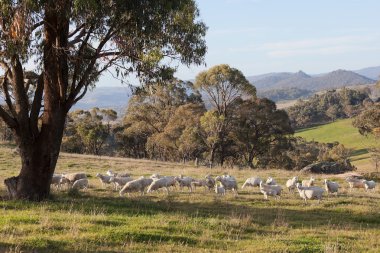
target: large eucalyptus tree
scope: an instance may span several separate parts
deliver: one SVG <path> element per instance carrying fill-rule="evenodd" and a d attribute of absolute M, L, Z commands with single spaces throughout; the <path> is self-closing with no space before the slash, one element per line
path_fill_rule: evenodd
<path fill-rule="evenodd" d="M 12 198 L 20 199 L 39 200 L 46 198 L 50 192 L 50 182 L 55 169 L 59 153 L 66 116 L 71 107 L 85 95 L 89 87 L 93 86 L 99 76 L 111 68 L 122 78 L 131 73 L 136 73 L 142 80 L 156 82 L 173 74 L 168 64 L 175 60 L 184 64 L 203 64 L 206 49 L 204 37 L 206 29 L 205 24 L 199 20 L 199 12 L 194 0 L 16 0 L 0 0 L 0 83 L 4 104 L 0 106 L 0 116 L 13 131 L 19 145 L 22 164 L 20 174 L 4 181 Z"/>

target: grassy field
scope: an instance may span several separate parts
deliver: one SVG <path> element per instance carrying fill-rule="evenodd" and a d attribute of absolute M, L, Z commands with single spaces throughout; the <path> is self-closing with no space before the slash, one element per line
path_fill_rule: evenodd
<path fill-rule="evenodd" d="M 300 136 L 310 141 L 312 140 L 322 142 L 333 142 L 337 141 L 345 146 L 345 147 L 353 149 L 353 152 L 351 157 L 352 163 L 356 166 L 361 170 L 370 170 L 373 166 L 370 161 L 370 156 L 367 149 L 376 145 L 379 145 L 374 138 L 367 137 L 360 135 L 357 129 L 352 126 L 352 119 L 344 119 L 346 120 L 341 120 L 328 124 L 323 125 L 300 130 L 295 135 Z"/>
<path fill-rule="evenodd" d="M 129 171 L 135 177 L 157 173 L 168 175 L 183 174 L 201 178 L 208 173 L 215 175 L 226 172 L 235 176 L 241 186 L 245 178 L 255 175 L 262 177 L 273 176 L 282 186 L 288 178 L 298 173 L 275 170 L 252 171 L 248 170 L 195 168 L 188 165 L 140 160 L 61 154 L 56 172 L 86 172 L 90 177 L 90 189 L 78 194 L 69 194 L 65 191 L 53 191 L 52 199 L 41 203 L 0 200 L 0 252 L 187 252 L 380 252 L 380 191 L 368 193 L 360 189 L 351 193 L 346 190 L 346 184 L 341 176 L 328 176 L 342 184 L 343 188 L 338 197 L 325 198 L 319 205 L 314 200 L 305 205 L 297 194 L 284 192 L 281 199 L 265 201 L 257 189 L 241 190 L 237 197 L 230 193 L 223 197 L 218 197 L 213 193 L 198 189 L 193 193 L 173 191 L 167 196 L 164 192 L 126 198 L 119 197 L 117 192 L 110 188 L 103 188 L 95 176 L 96 172 L 104 172 L 110 168 L 118 172 Z M 0 145 L 0 180 L 18 173 L 19 158 L 11 153 L 11 149 Z M 315 175 L 318 185 L 322 185 L 323 176 Z M 5 195 L 4 185 L 0 185 L 0 197 Z M 298 175 L 303 179 L 311 175 Z"/>

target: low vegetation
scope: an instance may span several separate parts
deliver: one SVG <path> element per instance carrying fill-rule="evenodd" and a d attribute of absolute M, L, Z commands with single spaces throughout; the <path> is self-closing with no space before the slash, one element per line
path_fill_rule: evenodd
<path fill-rule="evenodd" d="M 286 180 L 296 175 L 301 179 L 308 179 L 311 175 L 303 175 L 296 172 L 279 170 L 259 170 L 255 171 L 217 168 L 211 169 L 189 165 L 153 161 L 66 154 L 62 154 L 58 160 L 57 172 L 74 172 L 83 171 L 90 176 L 90 189 L 77 193 L 54 190 L 52 198 L 38 203 L 18 201 L 0 201 L 0 250 L 11 252 L 31 251 L 46 252 L 86 252 L 90 251 L 103 252 L 125 251 L 142 252 L 152 251 L 157 252 L 223 252 L 230 251 L 255 252 L 259 251 L 274 252 L 378 252 L 380 248 L 380 218 L 379 191 L 367 192 L 360 190 L 348 191 L 348 186 L 341 176 L 327 176 L 344 187 L 336 197 L 324 198 L 320 204 L 311 200 L 306 206 L 298 195 L 284 192 L 279 200 L 269 197 L 269 201 L 265 201 L 257 188 L 240 190 L 246 178 L 257 175 L 263 178 L 271 176 L 281 185 L 285 185 Z M 121 198 L 111 187 L 103 188 L 100 181 L 95 176 L 97 172 L 104 172 L 111 168 L 116 172 L 131 172 L 133 177 L 158 173 L 165 175 L 176 175 L 183 174 L 198 178 L 210 173 L 217 175 L 227 172 L 236 177 L 239 185 L 239 194 L 236 198 L 230 191 L 223 197 L 199 188 L 193 193 L 174 191 L 167 195 L 163 193 L 153 193 L 141 197 L 136 195 L 129 198 Z M 17 174 L 18 170 L 13 164 L 19 164 L 19 157 L 12 154 L 12 149 L 3 145 L 0 148 L 0 179 Z M 316 185 L 322 186 L 324 177 L 315 174 Z M 4 186 L 0 185 L 1 197 L 5 194 Z"/>

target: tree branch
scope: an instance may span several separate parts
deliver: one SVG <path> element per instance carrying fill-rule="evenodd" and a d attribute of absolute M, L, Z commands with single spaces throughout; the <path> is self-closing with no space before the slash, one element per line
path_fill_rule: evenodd
<path fill-rule="evenodd" d="M 43 95 L 44 84 L 43 81 L 43 75 L 41 74 L 38 79 L 37 84 L 36 90 L 34 96 L 31 108 L 30 117 L 30 124 L 32 133 L 35 138 L 39 133 L 38 128 L 38 119 L 40 112 Z"/>
<path fill-rule="evenodd" d="M 2 89 L 5 96 L 5 101 L 9 109 L 9 110 L 13 116 L 14 117 L 18 116 L 17 115 L 14 107 L 12 103 L 8 88 L 8 84 L 7 80 L 8 78 L 8 74 L 9 72 L 7 71 L 4 76 L 4 78 L 2 82 Z"/>
<path fill-rule="evenodd" d="M 16 129 L 17 125 L 17 121 L 13 118 L 5 111 L 1 105 L 0 106 L 0 116 L 9 127 L 13 129 Z"/>

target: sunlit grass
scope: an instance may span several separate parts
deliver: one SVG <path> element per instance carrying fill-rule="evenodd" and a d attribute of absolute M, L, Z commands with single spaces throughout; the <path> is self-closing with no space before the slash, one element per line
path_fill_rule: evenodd
<path fill-rule="evenodd" d="M 104 172 L 110 168 L 117 172 L 127 171 L 132 173 L 134 177 L 156 173 L 167 175 L 189 175 L 195 177 L 202 177 L 209 173 L 214 175 L 226 172 L 236 176 L 240 187 L 247 177 L 258 175 L 263 178 L 273 176 L 282 186 L 290 176 L 298 175 L 301 179 L 311 176 L 288 171 L 272 170 L 251 171 L 253 170 L 195 168 L 190 164 L 179 164 L 141 160 L 112 158 L 63 154 L 60 158 L 57 167 L 58 172 L 85 171 L 90 177 L 90 189 L 72 197 L 65 191 L 54 191 L 50 200 L 38 203 L 32 203 L 20 201 L 0 201 L 0 251 L 17 252 L 24 250 L 42 252 L 180 252 L 365 252 L 380 252 L 380 196 L 379 191 L 368 193 L 362 190 L 349 192 L 342 176 L 334 175 L 328 177 L 339 182 L 343 187 L 341 194 L 337 197 L 325 198 L 319 206 L 314 200 L 305 205 L 298 195 L 284 191 L 282 199 L 265 201 L 257 189 L 241 189 L 237 198 L 229 193 L 224 197 L 218 197 L 213 193 L 198 189 L 193 193 L 173 191 L 168 195 L 161 192 L 140 196 L 136 195 L 129 198 L 121 198 L 111 187 L 103 188 L 95 176 L 97 172 Z M 19 158 L 7 147 L 0 147 L 0 179 L 18 174 Z M 322 185 L 323 175 L 314 175 L 318 185 Z M 4 186 L 0 185 L 1 196 L 5 194 Z"/>

